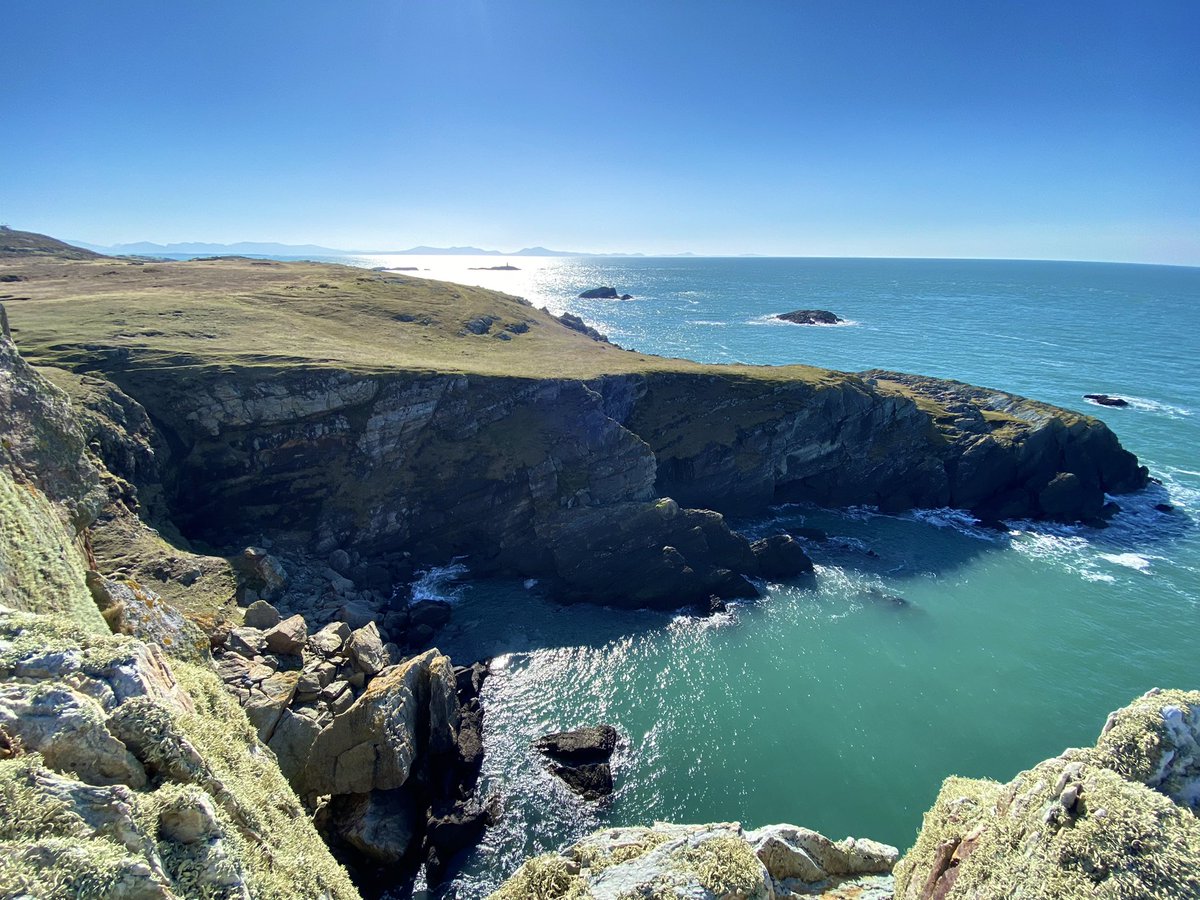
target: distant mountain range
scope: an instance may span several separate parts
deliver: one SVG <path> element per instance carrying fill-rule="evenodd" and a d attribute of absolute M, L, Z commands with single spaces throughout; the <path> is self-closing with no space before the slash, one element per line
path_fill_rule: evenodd
<path fill-rule="evenodd" d="M 278 243 L 242 242 L 227 244 L 192 242 L 164 244 L 141 242 L 103 246 L 77 241 L 75 245 L 110 255 L 222 255 L 322 257 L 373 255 L 439 255 L 472 256 L 610 257 L 645 256 L 640 253 L 613 253 L 601 254 L 554 250 L 542 247 L 530 247 L 509 253 L 472 247 L 450 247 L 446 248 L 419 246 L 404 250 L 345 250 L 312 245 L 291 245 Z"/>

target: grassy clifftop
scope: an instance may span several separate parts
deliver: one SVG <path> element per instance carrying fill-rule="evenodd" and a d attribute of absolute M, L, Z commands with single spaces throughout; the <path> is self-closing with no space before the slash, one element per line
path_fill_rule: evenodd
<path fill-rule="evenodd" d="M 27 357 L 50 365 L 76 366 L 121 357 L 135 367 L 222 366 L 322 367 L 365 373 L 403 371 L 588 379 L 602 375 L 666 371 L 720 371 L 760 380 L 811 380 L 831 377 L 825 371 L 806 367 L 711 366 L 635 353 L 592 340 L 518 298 L 492 291 L 338 265 L 229 258 L 160 262 L 108 258 L 68 260 L 39 256 L 0 258 L 0 273 L 21 276 L 5 303 L 17 339 Z"/>

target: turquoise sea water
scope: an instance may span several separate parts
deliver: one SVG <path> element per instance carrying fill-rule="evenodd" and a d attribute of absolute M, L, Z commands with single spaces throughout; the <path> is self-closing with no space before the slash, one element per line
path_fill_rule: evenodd
<path fill-rule="evenodd" d="M 1163 483 L 1137 496 L 1117 498 L 1124 509 L 1106 530 L 1013 523 L 1008 535 L 977 529 L 961 513 L 928 510 L 891 518 L 863 509 L 837 512 L 792 506 L 738 525 L 751 534 L 799 524 L 825 529 L 833 539 L 809 548 L 819 567 L 813 581 L 769 585 L 764 597 L 713 619 L 558 605 L 535 584 L 470 582 L 455 589 L 431 579 L 427 591 L 455 597 L 457 616 L 439 643 L 459 661 L 494 656 L 497 674 L 487 683 L 484 788 L 505 798 L 505 818 L 467 862 L 455 891 L 463 897 L 483 896 L 530 854 L 558 847 L 597 827 L 651 822 L 737 820 L 751 826 L 787 820 L 838 838 L 853 833 L 908 847 L 946 774 L 1003 779 L 1067 747 L 1092 743 L 1107 713 L 1153 686 L 1200 687 L 1196 648 L 1200 629 L 1200 409 L 1200 269 L 1046 262 L 756 259 L 513 260 L 520 272 L 469 272 L 501 261 L 405 257 L 393 263 L 429 269 L 419 274 L 502 288 L 558 312 L 575 311 L 627 348 L 712 362 L 807 363 L 852 371 L 882 367 L 962 379 L 1088 412 L 1105 420 Z M 599 722 L 613 722 L 624 734 L 615 765 L 617 792 L 608 805 L 582 804 L 548 775 L 528 742 L 544 732 Z M 798 308 L 828 308 L 854 323 L 835 328 L 772 323 L 771 314 Z M 579 290 L 604 284 L 635 295 L 631 301 L 581 301 Z M 1129 409 L 1100 408 L 1081 399 L 1093 391 L 1127 396 Z"/>

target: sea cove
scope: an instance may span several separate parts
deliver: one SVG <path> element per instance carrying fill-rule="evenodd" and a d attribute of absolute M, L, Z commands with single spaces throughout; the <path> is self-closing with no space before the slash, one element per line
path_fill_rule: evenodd
<path fill-rule="evenodd" d="M 1009 533 L 973 525 L 970 517 L 944 510 L 887 517 L 866 509 L 845 513 L 798 506 L 737 524 L 753 533 L 796 527 L 822 529 L 831 539 L 806 545 L 819 566 L 814 581 L 770 585 L 766 596 L 714 619 L 555 605 L 535 586 L 470 582 L 456 592 L 455 618 L 440 644 L 455 657 L 499 656 L 503 664 L 485 689 L 490 713 L 484 783 L 507 798 L 512 818 L 488 834 L 462 890 L 483 895 L 515 862 L 606 825 L 735 819 L 751 827 L 795 818 L 830 835 L 865 834 L 905 847 L 912 842 L 931 795 L 947 772 L 1004 779 L 1063 748 L 1089 744 L 1108 709 L 1156 684 L 1187 683 L 1196 676 L 1190 637 L 1200 625 L 1200 541 L 1192 521 L 1200 509 L 1200 473 L 1191 450 L 1200 438 L 1200 385 L 1195 378 L 1200 272 L 1181 268 L 1064 263 L 900 260 L 547 260 L 536 270 L 524 259 L 523 282 L 508 288 L 556 311 L 576 311 L 626 347 L 702 359 L 782 363 L 802 359 L 852 371 L 878 361 L 895 368 L 948 375 L 1049 400 L 1106 419 L 1164 484 L 1118 500 L 1123 509 L 1105 529 L 1011 522 Z M 623 728 L 613 805 L 599 810 L 580 803 L 552 780 L 526 742 L 545 731 L 603 720 Z M 768 313 L 809 305 L 832 309 L 857 324 L 834 328 L 765 324 Z M 591 284 L 611 284 L 636 296 L 634 301 L 583 301 L 575 295 Z M 1100 409 L 1082 398 L 1092 387 L 1132 399 L 1129 409 Z M 453 262 L 428 258 L 427 274 L 466 279 Z"/>

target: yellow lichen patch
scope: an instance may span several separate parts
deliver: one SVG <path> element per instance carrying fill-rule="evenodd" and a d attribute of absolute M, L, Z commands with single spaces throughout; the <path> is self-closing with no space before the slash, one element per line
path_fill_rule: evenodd
<path fill-rule="evenodd" d="M 576 900 L 589 896 L 586 883 L 578 874 L 578 868 L 559 855 L 551 853 L 530 859 L 491 896 L 488 900 Z"/>
<path fill-rule="evenodd" d="M 1160 690 L 1145 695 L 1112 715 L 1109 727 L 1099 739 L 1092 756 L 1095 761 L 1130 779 L 1145 782 L 1154 775 L 1165 752 L 1171 752 L 1163 714 L 1164 708 L 1175 707 L 1185 711 L 1200 706 L 1200 691 Z"/>
<path fill-rule="evenodd" d="M 747 898 L 756 896 L 765 891 L 765 869 L 748 842 L 739 836 L 731 835 L 723 835 L 707 839 L 694 846 L 689 846 L 680 853 L 681 862 L 694 871 L 701 885 L 717 897 L 732 897 Z"/>
<path fill-rule="evenodd" d="M 669 840 L 669 835 L 649 828 L 630 828 L 622 830 L 623 843 L 600 842 L 584 839 L 567 850 L 565 854 L 581 866 L 588 868 L 591 874 L 596 874 L 608 868 L 639 858 Z M 597 832 L 594 838 L 607 833 Z"/>

